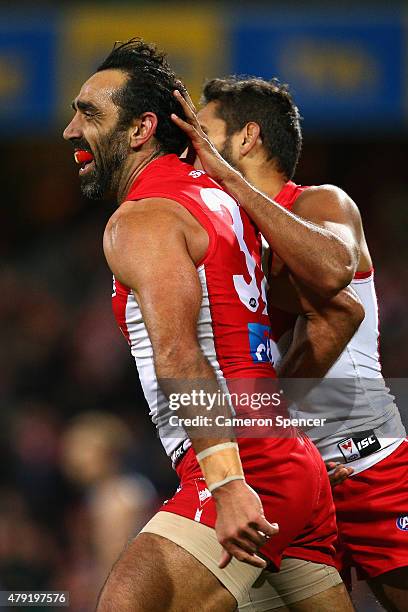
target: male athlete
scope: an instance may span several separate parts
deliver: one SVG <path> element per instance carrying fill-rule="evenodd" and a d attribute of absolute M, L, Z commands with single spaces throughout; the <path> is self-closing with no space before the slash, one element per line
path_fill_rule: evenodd
<path fill-rule="evenodd" d="M 408 445 L 398 411 L 382 378 L 378 352 L 378 317 L 373 268 L 357 206 L 342 190 L 334 186 L 302 187 L 291 182 L 302 146 L 298 111 L 286 87 L 273 80 L 231 78 L 210 80 L 204 87 L 202 108 L 196 119 L 193 107 L 184 101 L 178 91 L 174 94 L 182 103 L 190 124 L 172 117 L 190 138 L 205 170 L 236 198 L 259 227 L 270 247 L 268 302 L 272 328 L 277 344 L 275 356 L 287 353 L 278 372 L 283 376 L 305 376 L 304 372 L 294 369 L 290 358 L 306 340 L 311 344 L 311 353 L 320 348 L 313 338 L 307 336 L 307 325 L 298 318 L 296 323 L 279 310 L 282 284 L 290 280 L 305 284 L 324 297 L 341 286 L 321 245 L 318 230 L 299 240 L 296 247 L 293 235 L 288 237 L 282 226 L 281 207 L 320 227 L 322 232 L 331 231 L 347 244 L 353 260 L 351 285 L 365 306 L 365 320 L 329 372 L 324 382 L 307 397 L 301 408 L 301 416 L 323 414 L 329 417 L 327 426 L 308 430 L 330 468 L 343 464 L 335 473 L 334 483 L 350 478 L 333 490 L 339 533 L 339 562 L 344 570 L 356 566 L 359 577 L 368 579 L 370 586 L 387 610 L 408 611 Z M 213 144 L 229 164 L 225 163 L 209 141 Z"/>
<path fill-rule="evenodd" d="M 248 388 L 257 390 L 263 382 L 274 388 L 275 372 L 268 358 L 267 339 L 270 334 L 258 231 L 238 205 L 217 183 L 178 158 L 188 142 L 185 134 L 169 119 L 172 112 L 182 116 L 182 108 L 174 97 L 175 77 L 162 54 L 138 39 L 117 46 L 99 68 L 84 84 L 73 103 L 74 115 L 63 136 L 73 144 L 83 193 L 90 197 L 115 196 L 119 205 L 106 226 L 103 249 L 114 276 L 113 306 L 119 326 L 129 342 L 154 422 L 158 424 L 162 442 L 182 481 L 178 492 L 128 545 L 110 573 L 97 605 L 99 612 L 110 610 L 233 611 L 238 605 L 247 610 L 275 609 L 266 591 L 263 606 L 253 607 L 248 591 L 255 580 L 265 581 L 264 572 L 278 571 L 283 551 L 307 576 L 296 610 L 352 610 L 352 605 L 333 565 L 334 513 L 329 483 L 323 462 L 310 440 L 292 430 L 287 437 L 241 438 L 237 442 L 227 429 L 202 429 L 194 438 L 191 422 L 200 407 L 208 414 L 209 403 L 193 405 L 193 392 L 219 398 L 227 380 L 232 385 L 248 381 Z M 184 427 L 171 431 L 172 408 L 177 399 Z M 228 408 L 216 400 L 215 415 L 231 415 Z M 361 319 L 359 311 L 344 338 L 350 338 Z M 354 316 L 334 297 L 334 308 Z M 327 235 L 326 240 L 340 250 L 343 244 Z M 346 293 L 349 307 L 353 296 Z"/>

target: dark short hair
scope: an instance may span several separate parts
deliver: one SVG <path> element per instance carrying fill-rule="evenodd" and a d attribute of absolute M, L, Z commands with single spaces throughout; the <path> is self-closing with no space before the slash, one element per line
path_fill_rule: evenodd
<path fill-rule="evenodd" d="M 293 177 L 298 161 L 301 150 L 302 140 L 299 112 L 289 92 L 287 85 L 282 84 L 275 78 L 269 81 L 254 77 L 229 76 L 225 78 L 218 78 L 207 81 L 204 87 L 202 98 L 202 104 L 207 104 L 212 101 L 217 102 L 217 115 L 226 122 L 228 136 L 240 130 L 248 123 L 252 121 L 259 125 L 264 146 L 268 155 L 268 159 L 276 159 L 279 171 L 283 173 L 288 180 Z"/>
<path fill-rule="evenodd" d="M 123 127 L 129 125 L 133 118 L 138 117 L 145 112 L 154 112 L 158 119 L 158 123 L 155 136 L 164 152 L 180 154 L 187 145 L 187 138 L 183 131 L 174 124 L 170 117 L 172 112 L 183 118 L 185 117 L 182 107 L 173 94 L 174 89 L 184 89 L 168 64 L 165 54 L 157 50 L 155 46 L 145 42 L 137 37 L 123 43 L 116 43 L 110 54 L 97 69 L 97 72 L 110 69 L 122 70 L 129 77 L 121 89 L 113 95 L 113 101 L 120 109 L 120 122 Z"/>

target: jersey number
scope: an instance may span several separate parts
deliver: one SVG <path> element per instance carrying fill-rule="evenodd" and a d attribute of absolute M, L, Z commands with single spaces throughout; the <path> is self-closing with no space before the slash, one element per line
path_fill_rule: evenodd
<path fill-rule="evenodd" d="M 241 302 L 252 312 L 257 312 L 259 305 L 259 299 L 261 295 L 265 306 L 262 314 L 267 314 L 266 299 L 266 278 L 262 279 L 260 288 L 258 287 L 255 273 L 256 263 L 249 251 L 244 239 L 244 229 L 239 206 L 232 197 L 222 190 L 215 188 L 203 188 L 200 192 L 201 198 L 209 209 L 214 212 L 221 212 L 223 207 L 227 209 L 231 215 L 232 221 L 231 226 L 236 237 L 241 251 L 244 255 L 248 274 L 251 280 L 248 284 L 243 275 L 233 275 L 233 279 L 234 287 Z"/>

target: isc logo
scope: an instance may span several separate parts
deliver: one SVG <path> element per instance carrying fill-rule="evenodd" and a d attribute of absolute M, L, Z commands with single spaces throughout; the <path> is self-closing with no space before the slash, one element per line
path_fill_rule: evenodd
<path fill-rule="evenodd" d="M 408 531 L 408 514 L 404 515 L 399 516 L 396 522 L 397 527 L 401 530 L 404 531 Z"/>
<path fill-rule="evenodd" d="M 361 450 L 364 448 L 366 448 L 371 445 L 376 443 L 376 439 L 373 435 L 366 438 L 360 439 L 362 440 L 357 441 L 356 445 L 359 450 Z"/>
<path fill-rule="evenodd" d="M 346 461 L 347 462 L 353 461 L 361 457 L 365 457 L 381 449 L 380 442 L 373 431 L 368 431 L 360 433 L 359 437 L 352 437 L 341 441 L 338 445 L 338 447 Z"/>

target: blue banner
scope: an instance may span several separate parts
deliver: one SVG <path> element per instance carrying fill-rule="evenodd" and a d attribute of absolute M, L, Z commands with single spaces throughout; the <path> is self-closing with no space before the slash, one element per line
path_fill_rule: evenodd
<path fill-rule="evenodd" d="M 284 13 L 269 12 L 260 14 L 242 12 L 237 18 L 232 33 L 232 71 L 236 73 L 254 75 L 269 79 L 274 76 L 288 83 L 303 116 L 305 128 L 344 128 L 383 127 L 401 124 L 404 114 L 405 72 L 404 37 L 403 20 L 400 14 L 385 15 L 374 11 L 361 12 L 313 13 L 301 10 Z"/>
<path fill-rule="evenodd" d="M 51 14 L 44 15 L 44 19 L 25 17 L 0 13 L 0 127 L 3 133 L 13 129 L 13 134 L 19 131 L 41 126 L 49 125 L 55 113 L 56 91 L 57 29 Z"/>

